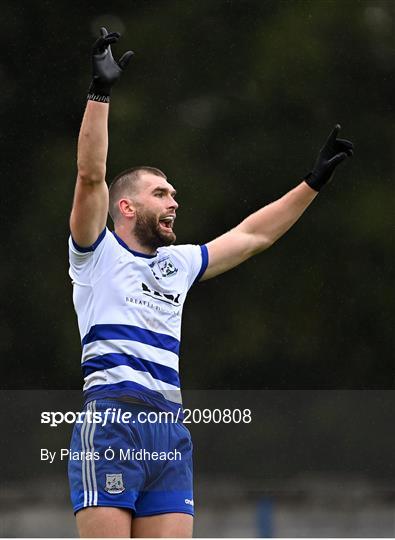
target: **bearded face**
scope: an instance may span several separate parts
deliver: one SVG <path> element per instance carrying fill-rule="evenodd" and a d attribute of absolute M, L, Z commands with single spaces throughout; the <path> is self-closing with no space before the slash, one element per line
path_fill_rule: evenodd
<path fill-rule="evenodd" d="M 155 250 L 159 247 L 172 245 L 176 240 L 176 236 L 173 231 L 174 219 L 174 215 L 159 215 L 152 211 L 143 207 L 141 207 L 136 210 L 136 219 L 134 232 L 141 245 L 151 249 Z"/>

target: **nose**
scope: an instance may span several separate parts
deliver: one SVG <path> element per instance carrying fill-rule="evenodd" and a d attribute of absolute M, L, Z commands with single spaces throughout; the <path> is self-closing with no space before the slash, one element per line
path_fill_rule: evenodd
<path fill-rule="evenodd" d="M 179 206 L 176 200 L 171 196 L 170 197 L 170 208 L 176 210 L 177 210 Z"/>

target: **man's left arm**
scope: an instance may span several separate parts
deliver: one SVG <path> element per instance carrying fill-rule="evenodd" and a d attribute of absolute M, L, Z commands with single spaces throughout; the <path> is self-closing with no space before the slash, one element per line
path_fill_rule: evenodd
<path fill-rule="evenodd" d="M 348 157 L 353 155 L 353 145 L 350 141 L 336 138 L 341 126 L 336 125 L 319 154 L 313 169 L 300 184 L 280 198 L 249 216 L 242 222 L 238 226 L 207 244 L 209 262 L 206 270 L 201 279 L 202 281 L 216 276 L 238 265 L 252 256 L 268 248 L 292 227 L 315 198 L 322 187 L 330 181 L 337 165 Z"/>

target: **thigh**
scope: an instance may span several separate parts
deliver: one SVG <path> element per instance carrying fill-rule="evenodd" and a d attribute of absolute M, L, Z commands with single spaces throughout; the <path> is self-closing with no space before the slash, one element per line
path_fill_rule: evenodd
<path fill-rule="evenodd" d="M 131 536 L 134 538 L 145 538 L 149 537 L 154 538 L 191 538 L 193 530 L 193 516 L 188 514 L 180 513 L 170 513 L 158 515 L 134 518 L 132 525 L 132 532 Z"/>
<path fill-rule="evenodd" d="M 78 533 L 80 538 L 89 538 L 96 537 L 100 538 L 111 537 L 131 537 L 131 530 L 132 516 L 130 510 L 120 508 L 104 507 L 93 507 L 89 508 L 85 508 L 77 512 L 76 517 Z"/>

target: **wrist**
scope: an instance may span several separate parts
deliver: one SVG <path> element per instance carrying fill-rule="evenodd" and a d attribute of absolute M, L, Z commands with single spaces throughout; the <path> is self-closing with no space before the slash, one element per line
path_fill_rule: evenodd
<path fill-rule="evenodd" d="M 309 187 L 313 189 L 314 191 L 319 192 L 325 184 L 326 183 L 322 176 L 314 174 L 314 171 L 307 173 L 303 178 L 303 179 Z"/>
<path fill-rule="evenodd" d="M 308 186 L 309 190 L 313 192 L 316 196 L 320 191 L 316 188 L 312 187 L 305 178 L 302 178 L 302 181 L 304 185 Z"/>
<path fill-rule="evenodd" d="M 92 101 L 104 103 L 109 103 L 110 101 L 110 96 L 106 96 L 97 94 L 90 92 L 88 92 L 87 96 L 87 100 L 90 101 Z"/>
<path fill-rule="evenodd" d="M 90 85 L 89 89 L 88 90 L 87 100 L 95 101 L 105 103 L 109 103 L 110 101 L 111 88 L 104 88 L 99 85 L 93 80 Z"/>

